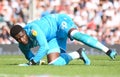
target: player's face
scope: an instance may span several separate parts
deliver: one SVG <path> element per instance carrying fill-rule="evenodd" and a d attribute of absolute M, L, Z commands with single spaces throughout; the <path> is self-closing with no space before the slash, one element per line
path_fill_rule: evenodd
<path fill-rule="evenodd" d="M 19 42 L 23 44 L 28 44 L 28 37 L 25 31 L 24 30 L 20 32 L 15 36 L 15 39 Z"/>

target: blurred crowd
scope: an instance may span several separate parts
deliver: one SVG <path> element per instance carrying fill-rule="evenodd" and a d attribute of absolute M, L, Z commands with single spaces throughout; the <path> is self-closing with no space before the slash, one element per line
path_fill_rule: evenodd
<path fill-rule="evenodd" d="M 94 38 L 98 40 L 105 45 L 110 44 L 108 45 L 120 44 L 120 0 L 32 0 L 34 1 L 35 1 L 35 15 L 34 19 L 40 18 L 48 14 L 60 13 L 64 13 L 70 16 L 78 27 L 79 31 L 83 33 L 85 33 L 94 37 Z M 30 6 L 29 8 L 30 2 L 31 0 L 0 0 L 0 44 L 9 44 L 16 43 L 16 41 L 9 35 L 9 31 L 13 24 L 20 24 L 24 27 L 27 22 L 30 21 L 29 19 L 30 15 L 29 12 Z M 75 41 L 71 41 L 75 43 L 76 44 L 80 42 Z M 68 40 L 68 44 L 72 42 Z"/>

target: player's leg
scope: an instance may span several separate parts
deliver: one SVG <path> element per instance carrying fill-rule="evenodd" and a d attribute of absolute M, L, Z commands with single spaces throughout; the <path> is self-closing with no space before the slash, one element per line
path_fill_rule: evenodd
<path fill-rule="evenodd" d="M 58 38 L 56 43 L 56 39 L 52 39 L 49 43 L 49 45 L 50 49 L 49 49 L 47 57 L 48 59 L 48 63 L 54 65 L 64 65 L 68 64 L 71 60 L 79 58 L 83 60 L 85 65 L 90 65 L 90 61 L 86 54 L 85 53 L 83 49 L 80 49 L 76 51 L 72 52 L 68 54 L 66 53 L 66 49 L 63 49 L 67 47 L 65 47 L 65 43 L 64 43 L 66 39 L 63 39 L 63 41 L 59 39 L 58 41 Z M 58 43 L 62 43 L 60 44 L 58 46 Z M 60 47 L 64 47 L 62 48 L 60 50 Z"/>
<path fill-rule="evenodd" d="M 74 23 L 71 18 L 66 15 L 61 15 L 61 19 L 60 17 L 61 21 L 60 24 L 61 22 L 60 26 L 61 30 L 65 31 L 68 35 L 69 38 L 70 36 L 70 39 L 74 39 L 83 43 L 89 46 L 97 49 L 100 50 L 104 51 L 111 59 L 114 59 L 117 53 L 115 50 L 112 50 L 105 46 L 97 40 L 90 36 L 86 34 L 84 34 L 78 31 L 76 27 L 77 27 Z"/>
<path fill-rule="evenodd" d="M 97 49 L 100 50 L 104 51 L 111 59 L 114 59 L 117 53 L 115 50 L 112 50 L 105 46 L 97 40 L 90 36 L 86 34 L 84 34 L 73 28 L 73 30 L 72 28 L 69 32 L 70 37 L 85 44 L 89 46 Z"/>
<path fill-rule="evenodd" d="M 83 60 L 85 65 L 90 65 L 90 61 L 85 52 L 84 48 L 81 48 L 73 52 L 66 54 L 68 53 L 60 53 L 60 56 L 57 58 L 50 61 L 52 62 L 49 62 L 49 64 L 54 65 L 64 65 L 68 64 L 71 60 L 78 59 L 82 59 Z M 52 53 L 51 56 L 54 56 L 52 54 L 54 53 Z"/>

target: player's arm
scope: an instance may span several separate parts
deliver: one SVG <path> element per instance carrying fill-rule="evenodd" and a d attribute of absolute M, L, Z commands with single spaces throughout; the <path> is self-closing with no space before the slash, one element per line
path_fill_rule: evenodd
<path fill-rule="evenodd" d="M 36 63 L 40 61 L 46 54 L 48 50 L 49 46 L 48 48 L 48 44 L 46 38 L 44 34 L 38 26 L 32 26 L 32 29 L 30 29 L 35 31 L 35 34 L 34 32 L 32 33 L 35 38 L 37 41 L 40 47 L 39 48 L 37 51 L 36 55 L 33 57 L 32 58 L 33 62 Z"/>
<path fill-rule="evenodd" d="M 41 64 L 39 65 L 44 64 L 46 64 L 44 63 L 46 62 L 41 60 L 36 63 L 34 62 L 32 58 L 34 57 L 34 55 L 30 49 L 28 49 L 30 48 L 24 45 L 23 47 L 22 43 L 20 46 L 19 44 L 19 47 L 22 52 L 25 56 L 26 58 L 29 62 L 27 63 L 19 64 L 19 66 L 24 66 L 37 65 Z"/>

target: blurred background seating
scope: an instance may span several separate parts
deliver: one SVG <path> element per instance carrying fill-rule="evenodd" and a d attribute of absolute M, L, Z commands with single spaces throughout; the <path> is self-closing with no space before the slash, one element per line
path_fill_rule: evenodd
<path fill-rule="evenodd" d="M 102 43 L 105 45 L 111 45 L 120 44 L 120 0 L 0 0 L 0 44 L 12 44 L 17 43 L 9 34 L 9 30 L 13 25 L 14 24 L 21 24 L 23 28 L 24 27 L 26 23 L 27 23 L 35 19 L 40 18 L 48 14 L 59 13 L 64 13 L 70 16 L 78 27 L 80 32 L 86 33 L 92 36 L 96 39 L 97 39 Z M 75 41 L 70 41 L 68 38 L 68 43 L 82 44 L 82 43 Z"/>

